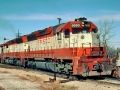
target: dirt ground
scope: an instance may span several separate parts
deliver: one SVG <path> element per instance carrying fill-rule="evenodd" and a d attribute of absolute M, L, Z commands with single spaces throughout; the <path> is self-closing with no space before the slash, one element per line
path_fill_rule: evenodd
<path fill-rule="evenodd" d="M 6 90 L 39 90 L 39 84 L 33 83 L 27 80 L 24 80 L 20 78 L 19 77 L 14 75 L 10 73 L 0 73 L 0 86 L 4 88 Z"/>
<path fill-rule="evenodd" d="M 2 66 L 1 64 L 0 66 L 0 90 L 120 90 L 120 86 L 106 84 L 102 84 L 97 82 L 92 82 L 88 80 L 78 81 L 71 81 L 63 83 L 60 83 L 60 81 L 65 81 L 65 79 L 59 78 L 58 77 L 56 82 L 49 82 L 49 78 L 53 78 L 53 76 L 51 76 L 39 71 L 35 71 L 27 69 L 18 69 L 7 67 L 7 68 Z"/>

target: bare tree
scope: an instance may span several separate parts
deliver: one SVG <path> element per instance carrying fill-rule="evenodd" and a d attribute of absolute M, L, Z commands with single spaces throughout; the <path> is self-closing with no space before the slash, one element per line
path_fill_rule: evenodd
<path fill-rule="evenodd" d="M 107 45 L 108 45 L 110 40 L 113 36 L 113 31 L 112 33 L 113 27 L 113 21 L 103 20 L 104 21 L 99 21 L 98 28 L 99 30 L 99 34 L 101 38 L 101 43 L 104 43 L 102 44 L 106 46 Z"/>
<path fill-rule="evenodd" d="M 113 25 L 114 27 L 113 22 L 114 21 L 104 20 L 103 21 L 99 21 L 98 26 L 99 32 L 100 40 L 103 46 L 104 45 L 106 47 L 107 51 L 107 53 L 105 54 L 109 55 L 108 52 L 109 54 L 110 41 L 113 36 L 113 32 L 111 31 L 114 29 Z"/>

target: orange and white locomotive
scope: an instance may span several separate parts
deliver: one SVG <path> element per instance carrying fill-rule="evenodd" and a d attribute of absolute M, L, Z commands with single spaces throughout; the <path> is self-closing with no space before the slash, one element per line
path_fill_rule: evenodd
<path fill-rule="evenodd" d="M 63 73 L 69 75 L 91 76 L 98 75 L 107 75 L 111 73 L 110 66 L 110 62 L 106 55 L 106 50 L 104 46 L 100 44 L 100 39 L 96 25 L 94 24 L 90 21 L 88 21 L 84 18 L 80 18 L 73 21 L 69 21 L 69 22 L 50 27 L 40 30 L 33 32 L 30 34 L 22 36 L 18 38 L 16 38 L 0 45 L 0 58 L 2 63 L 6 63 L 28 67 L 32 67 L 34 68 L 47 70 L 59 73 Z"/>

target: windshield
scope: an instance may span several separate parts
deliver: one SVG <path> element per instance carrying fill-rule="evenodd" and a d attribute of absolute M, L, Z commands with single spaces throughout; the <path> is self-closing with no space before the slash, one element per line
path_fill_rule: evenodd
<path fill-rule="evenodd" d="M 91 31 L 88 29 L 84 29 L 82 30 L 78 28 L 73 28 L 72 30 L 72 34 L 85 33 L 91 33 L 89 32 L 97 33 L 98 30 L 96 29 L 92 29 L 92 31 Z"/>

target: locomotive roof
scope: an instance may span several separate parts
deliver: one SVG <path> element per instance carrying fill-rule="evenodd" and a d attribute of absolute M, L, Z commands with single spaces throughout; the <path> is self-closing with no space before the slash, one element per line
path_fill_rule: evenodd
<path fill-rule="evenodd" d="M 25 36 L 27 37 L 28 41 L 36 40 L 37 38 L 37 37 L 46 35 L 47 33 L 48 28 L 52 28 L 53 32 L 55 32 L 57 27 L 60 27 L 58 26 L 65 24 L 64 23 L 57 25 L 53 26 L 40 30 L 35 31 L 29 34 L 21 36 L 18 38 L 13 39 L 9 41 L 4 44 L 0 44 L 3 45 L 9 45 L 17 43 L 22 43 L 22 37 Z M 40 35 L 36 36 L 36 34 L 37 33 Z"/>
<path fill-rule="evenodd" d="M 40 37 L 50 34 L 52 31 L 53 33 L 54 34 L 60 31 L 63 27 L 67 27 L 72 24 L 79 23 L 80 24 L 81 22 L 81 25 L 83 21 L 78 20 L 80 21 L 75 20 L 77 21 L 71 21 L 66 23 L 62 23 L 58 25 L 53 26 L 40 30 L 38 30 L 29 34 L 21 36 L 21 37 L 17 38 L 16 38 L 5 43 L 3 44 L 5 45 L 10 44 L 8 45 L 12 44 L 25 42 L 24 41 L 24 40 L 22 40 L 22 37 L 27 37 L 27 40 L 25 40 L 26 41 L 30 41 L 35 40 L 39 37 Z M 88 23 L 92 23 L 93 25 L 92 26 L 97 28 L 92 22 L 84 20 L 86 21 L 83 22 L 87 24 Z"/>

